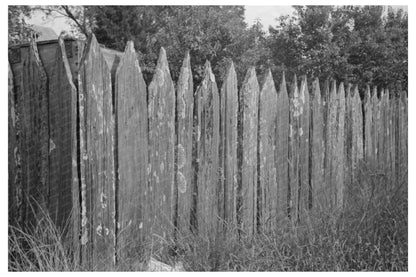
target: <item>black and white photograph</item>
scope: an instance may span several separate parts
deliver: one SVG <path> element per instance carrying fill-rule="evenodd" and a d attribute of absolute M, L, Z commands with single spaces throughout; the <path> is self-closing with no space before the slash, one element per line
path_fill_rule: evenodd
<path fill-rule="evenodd" d="M 8 2 L 8 95 L 4 94 L 4 132 L 7 123 L 8 160 L 1 164 L 9 186 L 4 188 L 3 234 L 4 270 L 11 272 L 290 272 L 409 272 L 409 210 L 408 79 L 408 6 L 393 2 L 376 5 L 332 5 L 314 4 L 294 5 L 290 2 L 236 2 L 172 3 L 167 2 L 87 3 L 83 5 L 25 5 Z"/>

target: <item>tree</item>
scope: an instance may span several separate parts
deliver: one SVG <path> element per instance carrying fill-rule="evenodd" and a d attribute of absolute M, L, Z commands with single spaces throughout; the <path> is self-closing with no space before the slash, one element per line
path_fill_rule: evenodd
<path fill-rule="evenodd" d="M 30 27 L 30 25 L 26 23 L 25 18 L 30 16 L 31 10 L 29 6 L 8 6 L 8 41 L 9 45 L 21 43 L 28 40 L 33 32 Z"/>

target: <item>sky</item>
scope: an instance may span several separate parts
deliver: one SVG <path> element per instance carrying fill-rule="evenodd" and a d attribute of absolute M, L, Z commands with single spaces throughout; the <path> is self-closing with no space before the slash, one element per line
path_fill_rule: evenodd
<path fill-rule="evenodd" d="M 246 23 L 250 26 L 255 22 L 255 20 L 259 19 L 263 25 L 264 30 L 267 31 L 269 25 L 275 26 L 275 19 L 282 15 L 292 14 L 293 10 L 292 6 L 253 6 L 245 6 Z M 61 17 L 53 19 L 51 18 L 45 20 L 43 13 L 39 12 L 32 16 L 32 17 L 28 22 L 31 24 L 43 26 L 47 27 L 51 27 L 55 32 L 58 36 L 63 30 L 69 31 L 70 29 L 69 25 L 67 24 L 66 19 Z"/>

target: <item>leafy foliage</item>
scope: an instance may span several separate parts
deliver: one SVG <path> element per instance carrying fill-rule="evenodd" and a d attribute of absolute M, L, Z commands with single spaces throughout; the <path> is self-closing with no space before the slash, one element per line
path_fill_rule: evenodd
<path fill-rule="evenodd" d="M 30 29 L 30 25 L 26 23 L 25 18 L 30 15 L 31 10 L 29 6 L 8 6 L 8 41 L 9 45 L 17 44 L 29 39 L 32 32 L 34 32 Z"/>

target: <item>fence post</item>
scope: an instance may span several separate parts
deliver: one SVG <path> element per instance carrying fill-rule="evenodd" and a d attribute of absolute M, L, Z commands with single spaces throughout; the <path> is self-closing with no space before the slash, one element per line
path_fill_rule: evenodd
<path fill-rule="evenodd" d="M 196 125 L 197 141 L 196 140 L 197 154 L 196 158 L 197 166 L 197 181 L 196 185 L 197 193 L 197 205 L 196 209 L 198 234 L 206 238 L 213 238 L 216 234 L 217 229 L 218 205 L 218 166 L 219 124 L 219 97 L 214 75 L 213 75 L 209 61 L 206 61 L 205 68 L 204 79 L 195 94 Z"/>
<path fill-rule="evenodd" d="M 237 225 L 237 212 L 236 208 L 237 198 L 237 128 L 238 102 L 237 77 L 234 67 L 234 64 L 230 61 L 221 90 L 220 97 L 220 146 L 219 144 L 220 158 L 219 162 L 220 172 L 220 189 L 223 190 L 223 195 L 221 205 L 224 205 L 223 214 L 220 214 L 226 225 L 225 230 L 229 232 L 228 234 L 233 236 L 236 233 L 232 232 Z"/>
<path fill-rule="evenodd" d="M 165 238 L 173 236 L 175 207 L 174 199 L 174 166 L 175 126 L 175 92 L 169 69 L 165 49 L 161 48 L 155 72 L 153 79 L 148 88 L 148 120 L 149 136 L 148 140 L 149 152 L 149 189 L 148 205 L 149 209 L 148 219 L 150 226 L 150 233 L 153 242 L 154 234 Z"/>
<path fill-rule="evenodd" d="M 239 161 L 239 177 L 238 181 L 239 185 L 239 199 L 237 202 L 237 216 L 238 224 L 244 234 L 248 236 L 253 235 L 256 230 L 257 220 L 256 222 L 257 210 L 257 135 L 258 113 L 258 107 L 259 87 L 256 75 L 255 68 L 251 66 L 248 70 L 239 93 L 239 107 L 238 130 L 238 148 L 237 153 Z"/>
<path fill-rule="evenodd" d="M 276 107 L 277 103 L 277 94 L 270 69 L 269 68 L 263 86 L 259 93 L 258 132 L 258 138 L 259 168 L 258 174 L 260 190 L 259 196 L 258 194 L 260 222 L 258 223 L 262 231 L 271 231 L 277 228 L 278 194 L 278 186 L 276 180 L 275 153 L 276 143 L 276 121 L 277 111 Z"/>
<path fill-rule="evenodd" d="M 364 130 L 364 156 L 366 161 L 368 162 L 373 161 L 374 157 L 373 153 L 374 153 L 373 139 L 372 135 L 373 115 L 372 100 L 369 86 L 367 86 L 364 99 L 364 125 L 365 123 Z"/>
<path fill-rule="evenodd" d="M 351 123 L 352 127 L 351 128 L 352 135 L 351 148 L 351 182 L 355 181 L 357 175 L 356 171 L 357 171 L 361 161 L 364 157 L 363 142 L 363 119 L 362 104 L 357 85 L 353 92 L 351 100 Z"/>
<path fill-rule="evenodd" d="M 309 94 L 306 75 L 304 75 L 302 79 L 300 92 L 299 95 L 299 104 L 302 106 L 299 117 L 300 122 L 299 129 L 297 133 L 299 137 L 299 171 L 300 169 L 299 176 L 300 195 L 299 202 L 299 212 L 302 217 L 311 207 L 310 190 L 309 159 L 310 153 L 309 134 L 310 112 Z"/>
<path fill-rule="evenodd" d="M 147 110 L 147 96 L 146 87 L 138 61 L 133 42 L 129 41 L 122 57 L 115 75 L 115 128 L 117 145 L 115 157 L 116 164 L 118 168 L 118 177 L 116 181 L 117 195 L 117 216 L 116 221 L 117 233 L 117 253 L 118 261 L 126 262 L 128 258 L 135 257 L 142 249 L 143 241 L 146 237 L 146 230 L 148 230 L 148 223 L 145 212 L 146 208 L 145 202 L 147 194 L 148 141 L 147 122 L 148 117 Z"/>
<path fill-rule="evenodd" d="M 115 240 L 115 189 L 114 166 L 114 121 L 112 105 L 111 80 L 110 71 L 105 61 L 96 38 L 93 34 L 88 41 L 85 54 L 81 61 L 78 80 L 79 84 L 80 139 L 81 163 L 81 193 L 82 235 L 81 239 L 82 251 L 82 261 L 85 269 L 93 270 L 94 268 L 109 269 L 109 265 L 113 264 L 115 260 L 114 246 Z"/>
<path fill-rule="evenodd" d="M 345 92 L 343 83 L 341 81 L 337 94 L 337 111 L 336 118 L 336 145 L 334 148 L 334 158 L 336 162 L 334 169 L 335 178 L 336 192 L 336 202 L 337 208 L 341 208 L 343 204 L 345 186 L 344 185 L 344 171 L 345 161 L 344 154 L 345 156 L 344 142 L 345 138 L 344 134 L 345 114 Z"/>
<path fill-rule="evenodd" d="M 285 222 L 288 217 L 288 209 L 289 205 L 288 201 L 289 185 L 288 149 L 289 145 L 289 100 L 285 78 L 285 74 L 283 72 L 282 80 L 277 97 L 277 103 L 276 108 L 277 112 L 276 119 L 276 145 L 275 152 L 276 180 L 278 188 L 278 193 L 277 198 L 278 204 L 277 208 L 279 222 Z"/>
<path fill-rule="evenodd" d="M 323 198 L 325 194 L 324 177 L 324 160 L 325 156 L 324 153 L 325 147 L 324 132 L 324 126 L 323 105 L 321 97 L 321 93 L 318 78 L 313 83 L 312 88 L 311 115 L 310 135 L 311 139 L 311 178 L 312 200 L 312 206 L 315 211 L 319 211 L 324 208 L 323 204 L 324 202 Z"/>
<path fill-rule="evenodd" d="M 189 52 L 187 52 L 182 65 L 177 87 L 176 106 L 176 151 L 175 155 L 176 175 L 175 189 L 177 190 L 177 203 L 178 207 L 177 218 L 177 227 L 179 231 L 185 235 L 190 231 L 190 217 L 192 206 L 192 183 L 193 179 L 192 164 L 192 141 L 193 119 L 193 84 L 190 60 Z"/>
<path fill-rule="evenodd" d="M 78 91 L 74 84 L 69 59 L 68 61 L 65 42 L 63 38 L 59 37 L 54 61 L 49 79 L 49 125 L 50 131 L 49 168 L 49 178 L 50 185 L 48 207 L 49 213 L 52 219 L 60 229 L 64 229 L 65 225 L 69 223 L 70 229 L 70 235 L 73 241 L 75 262 L 79 262 L 79 256 L 80 214 L 78 169 L 77 128 L 77 103 Z"/>

